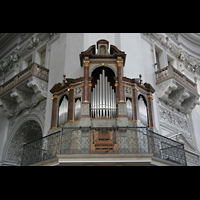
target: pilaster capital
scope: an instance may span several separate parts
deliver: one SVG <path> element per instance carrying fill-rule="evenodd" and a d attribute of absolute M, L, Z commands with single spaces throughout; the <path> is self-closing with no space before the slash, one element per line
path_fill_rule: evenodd
<path fill-rule="evenodd" d="M 139 90 L 136 86 L 132 86 L 132 88 L 133 90 L 137 90 L 138 93 Z"/>
<path fill-rule="evenodd" d="M 87 60 L 83 61 L 84 65 L 84 67 L 89 67 L 90 61 L 85 61 Z"/>
<path fill-rule="evenodd" d="M 123 67 L 123 60 L 121 61 L 117 60 L 119 61 L 115 61 L 117 62 L 117 66 L 119 67 Z"/>
<path fill-rule="evenodd" d="M 147 98 L 150 99 L 150 97 L 153 101 L 154 99 L 154 97 L 153 96 L 149 94 L 148 96 L 147 94 Z"/>

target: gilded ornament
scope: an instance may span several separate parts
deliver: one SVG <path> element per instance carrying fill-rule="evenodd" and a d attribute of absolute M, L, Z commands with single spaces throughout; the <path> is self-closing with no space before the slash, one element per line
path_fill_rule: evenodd
<path fill-rule="evenodd" d="M 87 67 L 89 67 L 90 61 L 82 61 L 84 62 L 84 66 Z"/>
<path fill-rule="evenodd" d="M 117 61 L 117 65 L 118 67 L 122 67 L 123 65 L 123 61 Z"/>

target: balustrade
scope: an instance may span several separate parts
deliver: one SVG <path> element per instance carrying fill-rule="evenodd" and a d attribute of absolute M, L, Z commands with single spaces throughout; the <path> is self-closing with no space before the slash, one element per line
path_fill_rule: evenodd
<path fill-rule="evenodd" d="M 187 165 L 186 160 L 185 154 L 184 145 L 178 142 L 158 134 L 151 131 L 147 128 L 143 127 L 75 127 L 77 128 L 69 127 L 62 127 L 60 131 L 24 145 L 23 148 L 22 165 L 29 165 L 50 159 L 55 157 L 59 154 L 127 154 L 153 154 L 153 156 L 161 159 L 166 160 L 182 165 Z"/>
<path fill-rule="evenodd" d="M 9 80 L 0 86 L 0 95 L 11 89 L 17 85 L 18 84 L 25 79 L 31 77 L 29 76 L 34 76 L 44 80 L 47 81 L 48 81 L 49 70 L 44 67 L 39 65 L 35 63 L 32 63 L 31 65 L 26 68 Z"/>
<path fill-rule="evenodd" d="M 197 93 L 197 84 L 192 81 L 183 74 L 178 70 L 172 66 L 170 65 L 166 67 L 159 70 L 155 72 L 156 76 L 156 84 L 158 84 L 168 80 L 172 78 L 176 79 L 179 82 L 183 85 L 187 87 L 189 89 L 190 89 L 196 93 Z"/>

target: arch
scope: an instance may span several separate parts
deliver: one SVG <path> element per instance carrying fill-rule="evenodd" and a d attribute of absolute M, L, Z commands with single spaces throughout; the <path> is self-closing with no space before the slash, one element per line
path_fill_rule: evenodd
<path fill-rule="evenodd" d="M 40 113 L 32 111 L 32 113 L 29 113 L 25 115 L 22 117 L 17 118 L 15 121 L 15 127 L 11 131 L 7 140 L 4 147 L 3 153 L 2 160 L 5 165 L 19 165 L 21 164 L 19 159 L 17 160 L 13 158 L 12 160 L 12 153 L 10 149 L 12 144 L 12 147 L 12 148 L 17 145 L 17 143 L 13 144 L 11 143 L 14 141 L 16 141 L 16 135 L 18 134 L 20 136 L 18 133 L 20 129 L 20 127 L 23 127 L 23 125 L 30 121 L 34 121 L 41 130 L 38 136 L 39 139 L 39 137 L 43 137 L 44 125 L 44 116 Z M 19 141 L 22 148 L 22 144 L 25 142 L 26 143 L 31 141 L 25 141 L 21 140 L 21 142 Z M 34 141 L 37 136 L 36 137 L 32 139 Z M 21 151 L 20 153 L 22 153 Z"/>
<path fill-rule="evenodd" d="M 91 77 L 93 72 L 96 68 L 103 67 L 105 67 L 110 68 L 113 72 L 116 78 L 117 76 L 117 72 L 115 68 L 107 64 L 104 64 L 104 66 L 101 65 L 103 64 L 98 64 L 100 65 L 97 65 L 91 69 L 89 73 L 89 77 Z"/>

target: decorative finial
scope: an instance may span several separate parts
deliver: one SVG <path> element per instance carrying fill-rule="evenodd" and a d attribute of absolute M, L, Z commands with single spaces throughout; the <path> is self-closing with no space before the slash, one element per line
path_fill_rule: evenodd
<path fill-rule="evenodd" d="M 144 86 L 144 82 L 143 84 L 141 77 L 142 79 L 142 75 L 140 74 L 139 73 L 140 83 L 140 84 Z"/>
<path fill-rule="evenodd" d="M 140 85 L 142 83 L 142 79 L 140 78 L 142 78 L 142 74 L 139 74 L 140 81 Z"/>
<path fill-rule="evenodd" d="M 62 86 L 65 85 L 66 81 L 65 76 L 66 78 L 66 74 L 63 74 L 63 81 Z"/>

